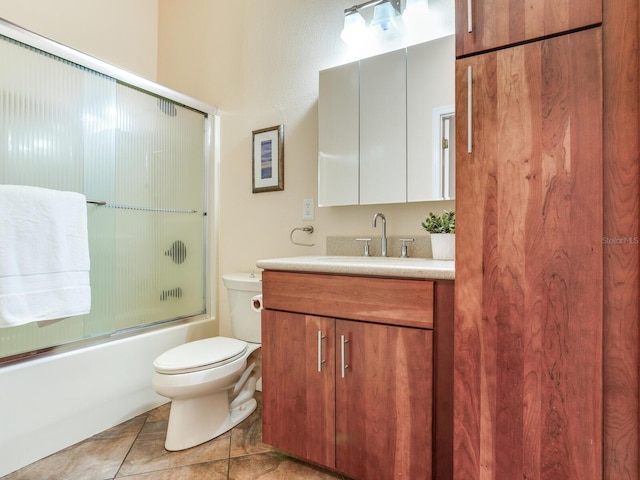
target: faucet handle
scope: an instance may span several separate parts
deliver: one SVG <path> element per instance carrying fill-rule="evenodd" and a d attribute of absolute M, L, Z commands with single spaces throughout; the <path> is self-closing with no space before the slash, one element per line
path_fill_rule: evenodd
<path fill-rule="evenodd" d="M 356 241 L 361 241 L 365 242 L 364 245 L 364 251 L 363 256 L 370 256 L 369 245 L 369 241 L 371 241 L 371 238 L 356 238 Z"/>
<path fill-rule="evenodd" d="M 402 238 L 398 241 L 402 242 L 401 249 L 401 258 L 407 258 L 408 256 L 408 249 L 406 243 L 409 242 L 413 242 L 416 240 L 413 238 Z"/>

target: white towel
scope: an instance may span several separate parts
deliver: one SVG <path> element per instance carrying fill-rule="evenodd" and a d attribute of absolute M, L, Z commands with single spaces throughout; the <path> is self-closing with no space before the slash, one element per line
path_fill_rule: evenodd
<path fill-rule="evenodd" d="M 89 258 L 86 198 L 83 194 L 26 186 L 0 185 L 0 327 L 11 327 L 35 321 L 52 320 L 90 313 L 91 297 L 89 279 Z"/>

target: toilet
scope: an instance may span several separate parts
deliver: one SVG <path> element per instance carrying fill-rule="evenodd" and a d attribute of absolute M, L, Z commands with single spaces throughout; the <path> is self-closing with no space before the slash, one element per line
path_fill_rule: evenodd
<path fill-rule="evenodd" d="M 158 394 L 171 399 L 171 405 L 165 447 L 169 451 L 183 450 L 203 443 L 225 433 L 250 415 L 258 405 L 254 397 L 256 385 L 261 379 L 260 359 L 249 356 L 261 347 L 261 275 L 251 273 L 223 274 L 223 281 L 228 293 L 233 338 L 221 337 L 208 338 L 187 343 L 171 349 L 157 357 L 153 363 L 154 369 L 152 384 Z"/>

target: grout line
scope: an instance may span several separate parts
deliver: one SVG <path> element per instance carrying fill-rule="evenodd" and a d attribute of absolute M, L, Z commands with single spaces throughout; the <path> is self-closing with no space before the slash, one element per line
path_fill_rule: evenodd
<path fill-rule="evenodd" d="M 144 428 L 147 424 L 150 410 L 145 413 L 139 416 L 145 415 L 144 423 L 143 423 L 126 453 L 123 457 L 117 470 L 113 478 L 113 480 L 117 479 L 120 472 L 125 462 L 139 438 L 140 435 Z M 120 478 L 125 478 L 124 476 Z"/>
<path fill-rule="evenodd" d="M 227 480 L 230 480 L 230 471 L 231 455 L 231 451 L 233 443 L 233 435 L 235 428 L 235 427 L 230 430 L 229 441 L 229 446 L 227 458 Z"/>

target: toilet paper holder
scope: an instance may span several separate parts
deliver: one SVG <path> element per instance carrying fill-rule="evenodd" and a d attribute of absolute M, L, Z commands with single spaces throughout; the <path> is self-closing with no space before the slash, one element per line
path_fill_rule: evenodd
<path fill-rule="evenodd" d="M 262 294 L 259 294 L 252 297 L 251 302 L 251 306 L 254 312 L 260 313 L 263 308 L 262 301 Z"/>

